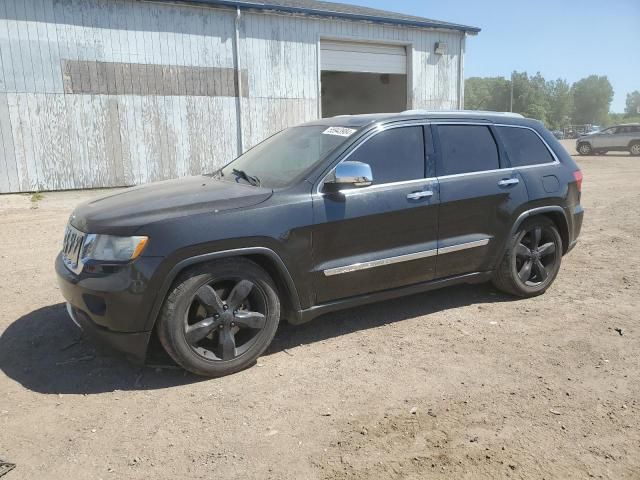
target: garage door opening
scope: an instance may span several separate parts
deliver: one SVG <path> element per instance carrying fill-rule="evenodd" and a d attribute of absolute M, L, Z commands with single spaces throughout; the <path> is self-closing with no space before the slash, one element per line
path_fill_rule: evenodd
<path fill-rule="evenodd" d="M 406 75 L 401 75 L 347 72 L 331 72 L 323 71 L 321 75 L 322 89 L 322 113 L 325 118 L 337 115 L 354 114 L 399 112 L 406 109 L 407 99 L 407 82 Z"/>
<path fill-rule="evenodd" d="M 407 67 L 406 50 L 404 46 L 346 42 L 322 41 L 321 46 L 321 94 L 322 116 L 326 118 L 337 115 L 354 114 L 399 112 L 407 109 Z"/>

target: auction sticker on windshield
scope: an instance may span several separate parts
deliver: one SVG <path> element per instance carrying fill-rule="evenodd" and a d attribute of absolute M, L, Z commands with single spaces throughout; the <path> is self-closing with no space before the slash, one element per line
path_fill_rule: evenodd
<path fill-rule="evenodd" d="M 348 137 L 352 135 L 356 130 L 357 129 L 353 129 L 344 127 L 329 127 L 325 131 L 321 132 L 326 135 L 335 135 L 339 136 Z"/>

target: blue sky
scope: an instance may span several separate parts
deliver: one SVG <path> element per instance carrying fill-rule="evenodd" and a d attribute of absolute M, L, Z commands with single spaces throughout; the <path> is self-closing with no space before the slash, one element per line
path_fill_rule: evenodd
<path fill-rule="evenodd" d="M 467 38 L 467 53 L 465 61 L 465 76 L 509 76 L 512 70 L 526 71 L 534 75 L 538 70 L 547 79 L 563 78 L 571 83 L 591 74 L 607 75 L 613 86 L 615 94 L 611 110 L 615 112 L 624 112 L 626 93 L 640 89 L 640 0 L 453 0 L 340 0 L 344 2 L 481 27 L 479 36 Z"/>

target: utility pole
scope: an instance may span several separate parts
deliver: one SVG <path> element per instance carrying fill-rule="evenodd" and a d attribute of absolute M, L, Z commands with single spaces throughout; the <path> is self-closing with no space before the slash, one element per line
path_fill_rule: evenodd
<path fill-rule="evenodd" d="M 513 112 L 513 107 L 514 87 L 514 78 L 513 71 L 511 75 L 510 90 L 510 112 Z"/>

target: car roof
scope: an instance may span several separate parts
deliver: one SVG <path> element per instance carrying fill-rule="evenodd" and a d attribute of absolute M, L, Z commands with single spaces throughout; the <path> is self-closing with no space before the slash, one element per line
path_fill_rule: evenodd
<path fill-rule="evenodd" d="M 445 111 L 409 110 L 408 111 L 396 113 L 385 113 L 350 115 L 342 115 L 320 119 L 308 122 L 303 125 L 310 126 L 314 125 L 323 126 L 339 126 L 359 128 L 376 123 L 387 123 L 401 121 L 422 120 L 441 120 L 462 121 L 469 120 L 496 123 L 523 125 L 529 125 L 533 122 L 540 123 L 536 120 L 526 118 L 519 114 L 508 112 L 476 111 L 457 110 Z"/>

